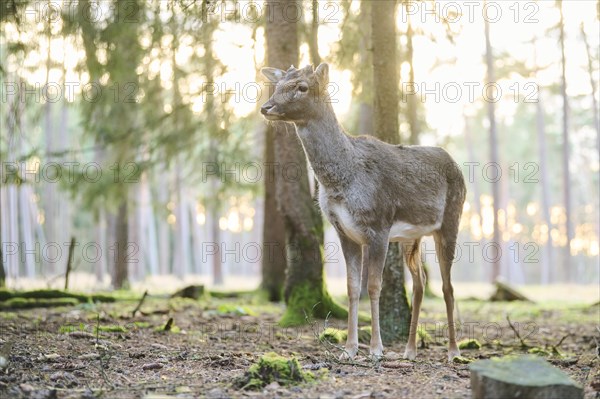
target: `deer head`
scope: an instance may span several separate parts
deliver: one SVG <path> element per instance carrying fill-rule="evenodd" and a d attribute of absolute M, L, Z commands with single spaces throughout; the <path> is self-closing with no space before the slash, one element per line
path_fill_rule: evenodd
<path fill-rule="evenodd" d="M 263 68 L 260 72 L 276 87 L 272 96 L 261 108 L 261 112 L 266 119 L 293 122 L 299 122 L 318 115 L 328 94 L 326 89 L 329 82 L 327 63 L 322 63 L 315 69 L 310 65 L 298 70 L 292 66 L 286 71 L 275 68 Z"/>

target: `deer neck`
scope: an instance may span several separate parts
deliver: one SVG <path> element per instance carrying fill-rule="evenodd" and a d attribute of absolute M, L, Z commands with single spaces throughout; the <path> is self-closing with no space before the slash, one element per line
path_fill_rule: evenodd
<path fill-rule="evenodd" d="M 347 181 L 350 177 L 354 161 L 353 148 L 350 138 L 339 123 L 331 105 L 328 101 L 324 101 L 324 107 L 315 115 L 307 120 L 295 123 L 297 134 L 301 141 L 305 152 L 319 182 L 322 186 L 334 188 Z"/>

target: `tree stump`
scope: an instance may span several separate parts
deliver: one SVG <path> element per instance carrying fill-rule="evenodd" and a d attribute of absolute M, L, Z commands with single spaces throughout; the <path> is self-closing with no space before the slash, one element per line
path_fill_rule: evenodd
<path fill-rule="evenodd" d="M 532 302 L 531 300 L 513 288 L 501 282 L 495 282 L 496 290 L 494 294 L 490 297 L 490 301 L 518 301 L 516 300 Z"/>
<path fill-rule="evenodd" d="M 544 360 L 536 356 L 521 356 L 519 357 L 508 357 L 477 361 L 470 364 L 472 398 L 477 399 L 484 398 L 488 399 L 515 398 L 555 399 L 564 398 L 583 398 L 583 388 L 577 384 L 567 375 Z"/>
<path fill-rule="evenodd" d="M 204 285 L 190 285 L 176 292 L 172 296 L 172 298 L 179 297 L 183 298 L 187 298 L 197 300 L 204 296 L 205 290 Z"/>

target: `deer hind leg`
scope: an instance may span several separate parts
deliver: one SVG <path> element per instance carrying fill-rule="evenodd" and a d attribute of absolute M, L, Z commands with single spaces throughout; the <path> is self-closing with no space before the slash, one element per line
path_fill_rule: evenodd
<path fill-rule="evenodd" d="M 370 355 L 375 358 L 380 358 L 383 354 L 383 346 L 381 338 L 379 316 L 379 302 L 382 285 L 382 275 L 389 243 L 387 233 L 384 239 L 371 242 L 369 245 L 364 247 L 363 254 L 363 264 L 368 264 L 368 290 L 371 307 L 371 325 L 372 329 L 370 345 Z"/>
<path fill-rule="evenodd" d="M 442 290 L 446 306 L 448 325 L 448 337 L 449 341 L 448 360 L 451 361 L 456 356 L 460 356 L 460 352 L 457 346 L 453 311 L 454 309 L 454 302 L 453 289 L 451 281 L 451 269 L 455 251 L 457 234 L 446 231 L 443 228 L 434 234 L 434 238 L 436 246 L 436 252 L 438 256 L 442 279 Z"/>
<path fill-rule="evenodd" d="M 355 357 L 358 351 L 358 306 L 361 287 L 362 265 L 362 250 L 360 245 L 355 243 L 346 237 L 340 234 L 340 240 L 346 264 L 347 272 L 348 308 L 348 334 L 344 352 L 341 356 L 341 359 L 351 359 Z"/>
<path fill-rule="evenodd" d="M 406 246 L 405 244 L 403 252 L 410 272 L 411 272 L 413 284 L 412 301 L 412 310 L 411 321 L 407 345 L 404 354 L 404 358 L 414 360 L 416 356 L 417 350 L 416 344 L 418 323 L 421 305 L 423 297 L 425 282 L 425 275 L 424 275 L 421 261 L 420 248 L 420 239 L 418 239 Z"/>

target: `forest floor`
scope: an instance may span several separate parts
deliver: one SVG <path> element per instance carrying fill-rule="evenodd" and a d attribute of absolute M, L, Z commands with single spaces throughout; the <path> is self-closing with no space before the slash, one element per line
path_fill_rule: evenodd
<path fill-rule="evenodd" d="M 216 298 L 200 301 L 148 297 L 136 317 L 131 314 L 138 303 L 131 301 L 0 312 L 0 364 L 3 356 L 8 359 L 8 367 L 0 371 L 0 397 L 47 398 L 97 398 L 232 397 L 388 398 L 466 398 L 470 397 L 470 373 L 467 365 L 448 363 L 446 359 L 445 315 L 443 299 L 425 297 L 420 324 L 429 334 L 423 334 L 416 362 L 397 358 L 405 351 L 402 343 L 386 347 L 386 359 L 375 363 L 363 357 L 344 364 L 337 361 L 342 346 L 318 341 L 318 336 L 326 327 L 345 328 L 345 321 L 315 321 L 303 327 L 282 329 L 277 323 L 283 311 L 283 305 L 271 304 L 252 294 L 238 298 Z M 585 398 L 600 398 L 600 329 L 600 309 L 598 305 L 564 303 L 557 301 L 538 303 L 491 303 L 472 299 L 459 301 L 460 338 L 476 338 L 482 345 L 481 349 L 462 350 L 463 357 L 473 360 L 507 354 L 536 352 L 564 371 L 585 388 Z M 268 352 L 298 359 L 301 366 L 319 376 L 314 381 L 286 387 L 273 382 L 260 390 L 244 390 L 237 384 L 251 365 Z M 174 319 L 169 332 L 163 329 L 170 318 Z M 368 315 L 368 301 L 360 304 L 363 312 Z M 368 352 L 367 345 L 360 345 L 364 352 Z M 321 367 L 328 371 L 314 371 Z"/>

